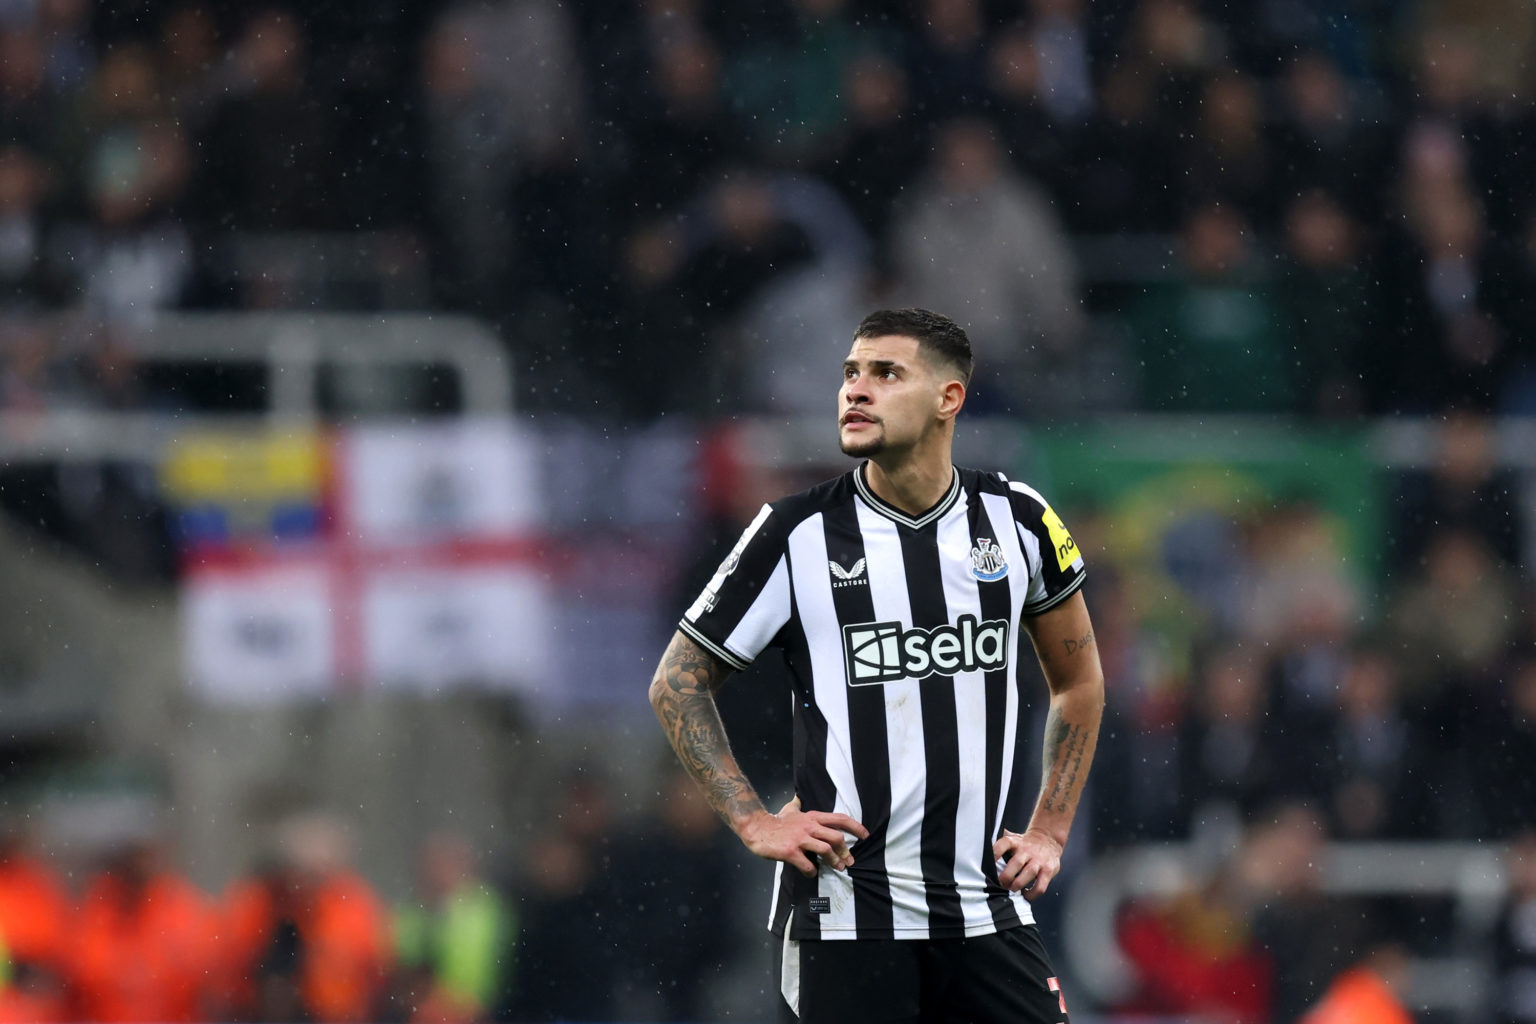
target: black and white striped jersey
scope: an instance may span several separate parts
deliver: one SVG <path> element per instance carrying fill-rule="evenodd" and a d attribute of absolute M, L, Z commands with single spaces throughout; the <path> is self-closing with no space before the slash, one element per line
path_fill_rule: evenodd
<path fill-rule="evenodd" d="M 782 648 L 794 679 L 794 783 L 804 809 L 847 813 L 870 829 L 870 837 L 851 847 L 856 864 L 846 874 L 823 867 L 815 880 L 779 865 L 770 927 L 793 938 L 932 938 L 979 935 L 1033 921 L 1028 903 L 999 886 L 991 847 L 1003 827 L 1022 832 L 1033 807 L 1028 737 L 1020 733 L 1040 692 L 1020 683 L 1019 661 L 1034 650 L 1020 629 L 1021 617 L 1049 610 L 1082 586 L 1084 563 L 1065 525 L 1037 491 L 997 474 L 958 468 L 943 499 L 921 515 L 911 517 L 873 494 L 863 467 L 762 508 L 679 625 L 683 632 L 727 664 L 741 670 L 770 644 Z"/>

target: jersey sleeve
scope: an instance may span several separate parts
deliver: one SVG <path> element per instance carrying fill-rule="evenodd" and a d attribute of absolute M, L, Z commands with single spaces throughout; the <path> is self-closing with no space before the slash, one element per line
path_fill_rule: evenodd
<path fill-rule="evenodd" d="M 1031 576 L 1022 613 L 1029 615 L 1039 614 L 1059 604 L 1082 586 L 1086 571 L 1081 553 L 1066 526 L 1047 501 L 1038 492 L 1016 481 L 1009 481 L 1010 500 L 1020 539 L 1026 551 L 1039 556 L 1031 559 Z"/>
<path fill-rule="evenodd" d="M 785 534 L 770 505 L 764 505 L 679 623 L 680 630 L 731 667 L 745 669 L 775 637 L 791 616 L 791 598 Z"/>

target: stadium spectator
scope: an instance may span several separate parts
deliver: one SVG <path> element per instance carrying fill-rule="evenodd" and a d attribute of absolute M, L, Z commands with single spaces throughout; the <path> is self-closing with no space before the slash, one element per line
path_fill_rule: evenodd
<path fill-rule="evenodd" d="M 1517 587 L 1484 539 L 1464 527 L 1449 525 L 1433 533 L 1427 543 L 1422 567 L 1397 579 L 1388 623 L 1405 673 L 1404 680 L 1419 703 L 1445 696 L 1457 701 L 1490 681 L 1516 632 Z"/>
<path fill-rule="evenodd" d="M 211 997 L 210 981 L 215 961 L 216 921 L 203 895 L 166 863 L 166 853 L 158 841 L 143 835 L 117 841 L 100 870 L 87 882 L 68 939 L 68 973 L 73 999 L 72 1020 L 107 1022 L 191 1022 L 207 1019 Z"/>
<path fill-rule="evenodd" d="M 936 121 L 976 110 L 985 94 L 987 28 L 986 13 L 980 0 L 920 0 L 908 49 L 908 76 L 914 87 L 916 104 L 929 118 Z"/>
<path fill-rule="evenodd" d="M 1379 315 L 1372 361 L 1388 361 L 1375 380 L 1373 411 L 1424 414 L 1454 406 L 1491 410 L 1502 390 L 1511 351 L 1505 332 L 1492 314 L 1496 294 L 1487 290 L 1488 272 L 1495 255 L 1472 167 L 1474 157 L 1457 124 L 1428 119 L 1412 126 L 1405 139 L 1399 195 L 1405 231 L 1388 235 L 1380 282 L 1384 295 L 1373 304 Z"/>
<path fill-rule="evenodd" d="M 316 230 L 342 226 L 336 216 L 342 208 L 341 170 L 330 156 L 339 129 L 331 106 L 318 97 L 307 73 L 305 28 L 293 12 L 275 6 L 251 9 L 230 55 L 236 72 L 196 144 L 203 156 L 196 181 L 199 221 L 208 228 L 253 230 Z"/>
<path fill-rule="evenodd" d="M 1292 335 L 1328 338 L 1328 344 L 1295 346 L 1297 410 L 1338 421 L 1362 413 L 1365 403 L 1361 382 L 1367 370 L 1363 365 L 1372 323 L 1370 273 L 1360 224 L 1334 194 L 1317 187 L 1303 193 L 1282 211 L 1283 235 L 1280 270 L 1274 288 L 1277 312 Z"/>
<path fill-rule="evenodd" d="M 1041 188 L 1014 170 L 993 125 L 981 118 L 965 117 L 942 123 L 923 176 L 906 192 L 891 233 L 900 291 L 913 303 L 926 308 L 955 310 L 980 350 L 989 356 L 968 400 L 973 411 L 1007 412 L 1024 417 L 1045 417 L 1067 401 L 1060 379 L 1068 374 L 1083 323 L 1076 263 L 1059 221 Z"/>
<path fill-rule="evenodd" d="M 1406 84 L 1412 96 L 1401 125 L 1405 146 L 1413 147 L 1416 136 L 1437 131 L 1457 139 L 1466 155 L 1463 185 L 1478 199 L 1492 226 L 1509 226 L 1530 198 L 1529 184 L 1505 168 L 1505 148 L 1515 143 L 1503 98 L 1524 91 L 1525 83 L 1510 82 L 1507 67 L 1499 68 L 1507 47 L 1536 25 L 1528 15 L 1508 18 L 1497 42 L 1451 19 L 1428 16 L 1404 32 L 1401 44 L 1411 65 L 1411 75 Z"/>
<path fill-rule="evenodd" d="M 1176 150 L 1165 142 L 1179 131 L 1167 100 L 1174 86 L 1158 80 L 1149 62 L 1126 57 L 1103 69 L 1095 114 L 1087 124 L 1070 166 L 1056 172 L 1071 179 L 1061 185 L 1062 218 L 1073 230 L 1118 235 L 1172 230 L 1177 224 L 1179 211 L 1173 199 L 1181 170 L 1175 158 Z"/>
<path fill-rule="evenodd" d="M 35 847 L 27 828 L 13 821 L 0 836 L 0 952 L 4 959 L 4 984 L 0 988 L 0 1019 L 20 1021 L 29 1017 L 42 1021 L 65 1020 L 67 1007 L 65 984 L 68 974 L 72 909 L 69 893 L 55 870 Z"/>
<path fill-rule="evenodd" d="M 35 305 L 46 292 L 45 275 L 45 224 L 43 214 L 44 191 L 49 182 L 48 171 L 36 155 L 20 145 L 9 145 L 0 150 L 0 310 L 25 310 Z"/>
<path fill-rule="evenodd" d="M 255 1021 L 299 1020 L 305 1016 L 298 974 L 300 955 L 298 925 L 300 909 L 285 871 L 275 860 L 262 864 L 233 883 L 224 894 L 219 992 L 224 1002 L 221 1011 L 232 1018 Z"/>
<path fill-rule="evenodd" d="M 500 97 L 477 73 L 478 52 L 469 27 L 454 17 L 446 17 L 433 27 L 423 44 L 420 102 L 423 110 L 424 144 L 428 176 L 425 199 L 431 211 L 435 252 L 433 275 L 437 298 L 451 307 L 495 311 L 507 294 L 512 254 L 511 182 L 518 159 L 516 130 Z"/>
<path fill-rule="evenodd" d="M 1236 68 L 1225 68 L 1204 78 L 1180 161 L 1184 171 L 1180 206 L 1187 209 L 1216 200 L 1243 211 L 1256 227 L 1266 230 L 1275 225 L 1277 192 L 1274 151 L 1266 127 L 1259 83 Z"/>
<path fill-rule="evenodd" d="M 587 146 L 583 103 L 584 69 L 577 52 L 573 19 L 568 9 L 546 0 L 501 0 L 488 4 L 454 3 L 435 23 L 425 44 L 422 74 L 425 158 L 438 264 L 433 274 L 442 299 L 501 319 L 517 308 L 517 299 L 531 290 L 558 293 L 593 272 L 585 268 L 599 248 L 591 240 L 595 207 L 575 170 Z"/>
<path fill-rule="evenodd" d="M 1052 82 L 1047 78 L 1037 30 L 1021 22 L 1000 31 L 992 38 L 988 55 L 988 104 L 992 109 L 991 115 L 1015 164 L 1029 176 L 1043 185 L 1059 201 L 1076 195 L 1075 177 L 1081 172 L 1077 151 L 1095 101 L 1071 100 L 1053 103 Z M 1073 217 L 1075 202 L 1060 203 L 1062 218 L 1069 228 L 1077 226 Z M 1076 62 L 1069 54 L 1057 58 L 1068 64 Z M 1076 86 L 1063 84 L 1065 91 L 1074 91 Z"/>
<path fill-rule="evenodd" d="M 1241 866 L 1243 881 L 1257 905 L 1254 918 L 1255 937 L 1273 960 L 1275 984 L 1271 1012 L 1273 1021 L 1293 1021 L 1318 1001 L 1330 980 L 1344 970 L 1368 938 L 1367 921 L 1358 902 L 1322 892 L 1322 846 L 1327 836 L 1320 815 L 1306 803 L 1284 802 L 1265 810 L 1248 829 Z"/>
<path fill-rule="evenodd" d="M 591 122 L 599 163 L 612 178 L 639 166 L 628 150 L 632 143 L 644 144 L 649 118 L 666 115 L 654 106 L 659 97 L 673 92 L 680 83 L 690 95 L 690 107 L 702 97 L 706 83 L 721 105 L 720 122 L 736 132 L 740 127 L 725 108 L 720 79 L 728 46 L 716 21 L 705 17 L 697 0 L 633 0 L 629 3 L 606 5 L 599 11 L 588 5 L 576 5 L 576 15 L 582 22 L 579 33 L 582 65 L 602 72 L 587 79 L 585 91 L 591 104 Z M 688 56 L 688 41 L 703 43 L 713 52 L 708 64 L 679 65 L 668 70 L 685 72 L 675 82 L 657 81 L 665 56 L 675 43 L 685 44 L 678 54 Z M 741 157 L 739 152 L 724 153 L 719 147 L 724 140 L 715 138 L 713 146 L 696 153 L 672 153 L 681 162 Z M 622 197 L 613 203 L 616 216 L 625 204 Z M 655 187 L 654 183 L 633 182 L 643 188 Z"/>
<path fill-rule="evenodd" d="M 841 87 L 846 96 L 847 122 L 836 149 L 828 154 L 822 168 L 823 177 L 837 187 L 868 234 L 885 247 L 890 220 L 901 195 L 918 172 L 926 151 L 930 124 L 913 105 L 911 83 L 900 63 L 886 54 L 865 51 L 845 65 Z"/>
<path fill-rule="evenodd" d="M 1200 668 L 1194 684 L 1179 740 L 1181 816 L 1186 828 L 1223 823 L 1228 827 L 1238 825 L 1285 793 L 1294 783 L 1282 738 L 1273 727 L 1268 711 L 1271 701 L 1265 659 L 1238 645 L 1228 645 L 1215 650 Z"/>
<path fill-rule="evenodd" d="M 576 47 L 576 26 L 570 9 L 552 0 L 495 0 L 489 3 L 464 2 L 451 6 L 449 16 L 472 42 L 471 75 L 491 90 L 505 107 L 501 114 L 516 133 L 516 148 L 524 173 L 567 165 L 585 144 L 585 70 Z"/>
<path fill-rule="evenodd" d="M 43 48 L 36 28 L 23 20 L 0 27 L 0 137 L 40 154 L 57 172 L 65 139 L 60 127 L 68 121 L 66 114 L 76 97 L 69 90 L 56 90 L 48 82 Z"/>
<path fill-rule="evenodd" d="M 1227 42 L 1220 27 L 1206 16 L 1199 6 L 1186 0 L 1143 0 L 1135 6 L 1118 48 L 1134 60 L 1144 62 L 1144 67 L 1155 76 L 1152 82 L 1154 102 L 1169 113 L 1191 109 L 1201 78 L 1220 65 L 1226 54 Z"/>
<path fill-rule="evenodd" d="M 1527 553 L 1526 528 L 1520 506 L 1520 480 L 1514 472 L 1500 466 L 1494 424 L 1489 418 L 1465 409 L 1450 410 L 1434 425 L 1433 452 L 1428 469 L 1403 471 L 1394 484 L 1391 507 L 1392 526 L 1385 534 L 1390 547 L 1388 565 L 1394 573 L 1408 575 L 1424 564 L 1431 543 L 1444 529 L 1461 529 L 1476 537 L 1508 570 L 1520 566 Z"/>
<path fill-rule="evenodd" d="M 631 991 L 624 1001 L 628 1013 L 659 1021 L 685 1022 L 712 1019 L 708 996 L 727 976 L 734 952 L 731 892 L 739 883 L 734 846 L 716 814 L 692 781 L 674 762 L 660 776 L 659 808 L 653 825 L 616 850 L 616 862 L 624 865 L 626 911 L 633 919 L 646 921 L 644 942 L 626 941 L 623 956 L 627 963 Z"/>
<path fill-rule="evenodd" d="M 1280 328 L 1267 266 L 1257 249 L 1250 221 L 1240 207 L 1207 201 L 1190 213 L 1183 223 L 1176 270 L 1170 280 L 1150 285 L 1128 314 L 1143 367 L 1141 395 L 1145 408 L 1175 411 L 1216 411 L 1275 412 L 1291 410 L 1296 399 L 1289 348 L 1301 342 Z"/>
<path fill-rule="evenodd" d="M 1088 5 L 1081 0 L 1027 0 L 1026 5 L 1030 40 L 1037 57 L 1041 101 L 1056 121 L 1063 124 L 1082 123 L 1092 111 L 1095 105 L 1091 69 L 1092 34 L 1088 21 Z"/>
<path fill-rule="evenodd" d="M 95 66 L 96 55 L 91 44 L 90 31 L 91 5 L 88 0 L 37 0 L 35 22 L 43 52 L 44 73 L 50 87 L 59 92 L 68 92 L 83 83 Z"/>
<path fill-rule="evenodd" d="M 590 769 L 578 768 L 567 779 L 559 794 L 561 802 L 527 851 L 519 901 L 520 930 L 517 957 L 517 979 L 501 1016 L 525 1021 L 611 1020 L 617 1010 L 616 989 L 622 957 L 621 946 L 630 940 L 617 931 L 616 907 L 622 903 L 610 840 L 614 834 L 612 797 L 606 780 Z"/>
<path fill-rule="evenodd" d="M 674 283 L 698 305 L 700 317 L 712 332 L 735 314 L 765 281 L 812 259 L 816 253 L 811 235 L 804 224 L 791 220 L 775 193 L 767 177 L 749 166 L 722 171 L 701 196 L 695 215 L 685 225 L 691 247 Z"/>
<path fill-rule="evenodd" d="M 218 93 L 232 84 L 233 68 L 223 62 L 218 25 L 209 9 L 196 3 L 188 3 L 169 12 L 161 25 L 155 56 L 155 65 L 159 74 L 161 97 L 168 111 L 185 131 L 195 134 L 202 129 L 213 110 Z"/>
<path fill-rule="evenodd" d="M 694 410 L 700 401 L 708 371 L 707 331 L 695 307 L 696 298 L 674 284 L 684 259 L 685 242 L 673 225 L 660 222 L 643 226 L 621 243 L 616 276 L 614 325 L 603 335 L 606 343 L 595 347 L 594 360 L 611 392 L 613 406 L 631 416 L 652 417 L 669 411 Z"/>
<path fill-rule="evenodd" d="M 1382 205 L 1383 177 L 1390 165 L 1380 124 L 1369 122 L 1362 108 L 1361 83 L 1348 79 L 1335 61 L 1324 51 L 1305 49 L 1288 58 L 1282 77 L 1274 122 L 1269 132 L 1273 140 L 1277 192 L 1283 198 L 1325 190 L 1340 197 L 1342 208 L 1368 230 L 1377 227 L 1384 212 Z"/>
<path fill-rule="evenodd" d="M 60 232 L 56 239 L 54 259 L 73 268 L 76 286 L 87 308 L 108 317 L 145 322 L 155 309 L 178 307 L 189 290 L 196 270 L 191 237 L 179 216 L 192 161 L 188 140 L 180 129 L 170 120 L 143 120 L 119 124 L 101 133 L 88 156 L 90 222 Z M 103 63 L 102 74 L 117 65 L 116 60 Z"/>
<path fill-rule="evenodd" d="M 361 1022 L 380 1012 L 390 959 L 387 912 L 372 887 L 351 868 L 350 840 L 342 823 L 327 814 L 313 813 L 292 818 L 283 826 L 277 860 L 231 886 L 223 899 L 223 985 L 231 1000 L 231 1011 L 243 1019 L 261 1021 Z"/>
<path fill-rule="evenodd" d="M 634 105 L 623 141 L 628 165 L 640 172 L 624 181 L 622 197 L 614 203 L 614 213 L 622 224 L 644 224 L 681 207 L 704 188 L 711 173 L 722 161 L 740 159 L 743 155 L 737 122 L 732 118 L 722 86 L 723 56 L 717 42 L 700 26 L 650 36 L 640 95 L 627 98 Z"/>
<path fill-rule="evenodd" d="M 1336 710 L 1304 735 L 1316 737 L 1310 753 L 1304 741 L 1297 761 L 1317 768 L 1318 779 L 1311 789 L 1324 804 L 1331 836 L 1346 839 L 1376 839 L 1424 835 L 1429 828 L 1427 779 L 1432 776 L 1415 743 L 1414 724 L 1405 711 L 1397 666 L 1386 650 L 1362 644 L 1349 653 L 1339 680 Z"/>
<path fill-rule="evenodd" d="M 1208 876 L 1155 903 L 1132 904 L 1116 925 L 1116 942 L 1136 968 L 1136 993 L 1116 1008 L 1118 1012 L 1216 1019 L 1241 1024 L 1266 1024 L 1270 1020 L 1274 965 L 1254 937 L 1247 895 L 1232 863 L 1218 865 Z"/>
<path fill-rule="evenodd" d="M 458 7 L 478 48 L 478 74 L 495 95 L 514 129 L 516 164 L 511 186 L 513 285 L 529 300 L 565 307 L 574 299 L 596 296 L 606 282 L 607 263 L 600 257 L 610 243 L 603 204 L 592 201 L 593 163 L 587 101 L 588 74 L 578 55 L 575 19 L 569 6 L 549 0 L 499 0 L 490 4 L 466 3 Z M 541 345 L 523 338 L 537 352 L 560 351 L 559 339 L 548 339 Z"/>
<path fill-rule="evenodd" d="M 1412 977 L 1412 968 L 1404 950 L 1396 944 L 1382 944 L 1376 946 L 1357 963 L 1334 978 L 1319 1003 L 1300 1018 L 1299 1024 L 1413 1024 L 1414 1019 L 1404 1004 L 1402 993 L 1407 989 Z"/>
<path fill-rule="evenodd" d="M 501 1000 L 517 967 L 513 959 L 518 921 L 501 895 L 478 874 L 476 849 L 460 834 L 443 832 L 428 837 L 419 852 L 417 870 L 417 901 L 400 906 L 393 916 L 399 983 L 411 997 L 405 1008 L 417 1024 L 447 1024 L 488 1019 Z"/>
<path fill-rule="evenodd" d="M 1326 699 L 1321 692 L 1327 685 L 1298 678 L 1289 662 L 1311 657 L 1332 658 L 1326 651 L 1351 630 L 1363 611 L 1363 600 L 1348 570 L 1339 519 L 1314 501 L 1282 494 L 1272 497 L 1265 508 L 1246 514 L 1240 523 L 1244 554 L 1237 584 L 1236 630 L 1242 637 L 1275 646 L 1287 686 L 1278 696 L 1283 705 Z"/>
<path fill-rule="evenodd" d="M 847 66 L 866 43 L 852 21 L 849 0 L 788 0 L 787 30 L 780 34 L 762 33 L 739 49 L 726 72 L 728 94 L 734 116 L 749 127 L 753 149 L 772 165 L 789 168 L 812 164 L 835 145 L 835 137 L 844 119 L 844 99 L 840 87 Z"/>

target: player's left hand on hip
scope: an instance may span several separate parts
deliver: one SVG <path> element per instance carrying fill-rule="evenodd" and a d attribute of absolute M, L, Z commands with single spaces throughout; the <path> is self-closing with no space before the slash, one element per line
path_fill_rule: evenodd
<path fill-rule="evenodd" d="M 1062 846 L 1053 838 L 1038 830 L 1032 829 L 1020 834 L 1004 830 L 1002 836 L 994 843 L 993 852 L 999 863 L 999 883 L 1009 891 L 1022 891 L 1026 899 L 1033 900 L 1045 892 L 1060 869 Z"/>

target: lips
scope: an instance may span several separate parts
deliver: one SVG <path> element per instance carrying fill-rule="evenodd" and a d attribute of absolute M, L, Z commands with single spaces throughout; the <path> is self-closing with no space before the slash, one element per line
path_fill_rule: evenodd
<path fill-rule="evenodd" d="M 841 420 L 841 425 L 846 426 L 859 423 L 871 423 L 875 422 L 874 418 L 864 413 L 855 410 L 851 410 L 847 413 L 845 413 Z"/>

